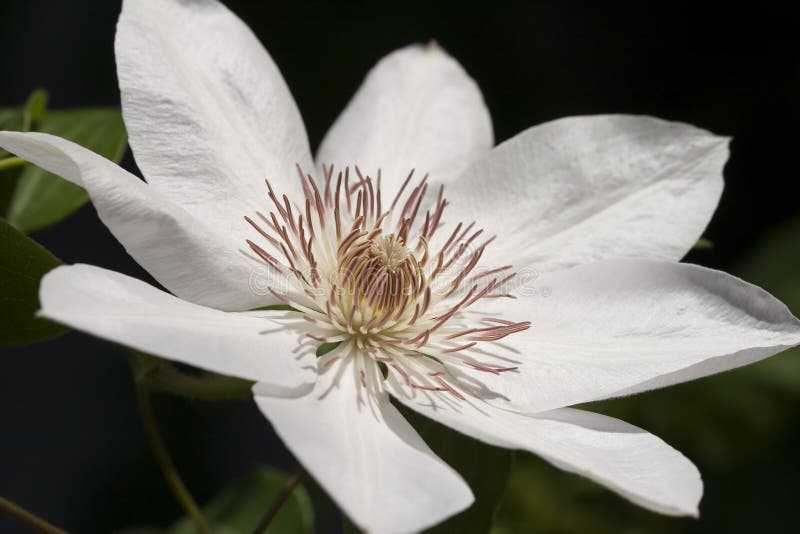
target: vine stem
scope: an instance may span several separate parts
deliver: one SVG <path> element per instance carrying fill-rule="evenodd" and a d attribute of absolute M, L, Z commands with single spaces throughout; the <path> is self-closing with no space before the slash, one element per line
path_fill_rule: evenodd
<path fill-rule="evenodd" d="M 200 376 L 194 376 L 181 372 L 170 363 L 156 357 L 130 349 L 131 361 L 133 367 L 135 381 L 146 388 L 151 392 L 163 392 L 198 400 L 223 400 L 252 398 L 252 390 L 253 382 L 237 378 L 209 373 L 205 373 Z"/>
<path fill-rule="evenodd" d="M 67 534 L 66 531 L 54 526 L 45 520 L 39 517 L 6 499 L 0 496 L 0 512 L 4 512 L 9 516 L 27 525 L 37 532 L 44 534 Z"/>
<path fill-rule="evenodd" d="M 288 479 L 286 484 L 279 495 L 275 499 L 252 533 L 254 534 L 262 534 L 268 527 L 301 479 L 305 473 L 304 467 L 300 466 L 298 470 Z"/>
<path fill-rule="evenodd" d="M 139 406 L 144 427 L 151 444 L 154 454 L 166 481 L 172 490 L 175 496 L 201 534 L 210 534 L 210 530 L 204 517 L 192 496 L 183 482 L 168 452 L 165 444 L 159 432 L 152 407 L 149 390 L 143 385 L 137 382 L 137 394 Z"/>
<path fill-rule="evenodd" d="M 147 373 L 143 381 L 151 391 L 160 391 L 199 400 L 223 400 L 252 398 L 252 382 L 232 377 L 210 374 L 200 377 L 188 375 L 176 369 L 170 365 L 164 364 Z"/>
<path fill-rule="evenodd" d="M 6 158 L 0 159 L 0 171 L 7 169 L 23 166 L 29 163 L 21 158 L 12 156 Z"/>

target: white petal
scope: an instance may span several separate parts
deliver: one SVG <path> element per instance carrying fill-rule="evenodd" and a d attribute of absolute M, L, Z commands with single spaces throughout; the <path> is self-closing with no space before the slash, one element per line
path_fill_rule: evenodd
<path fill-rule="evenodd" d="M 241 218 L 265 207 L 267 200 L 264 180 L 269 179 L 278 191 L 287 193 L 292 200 L 299 199 L 301 190 L 295 167 L 296 162 L 311 172 L 313 165 L 304 126 L 298 109 L 278 69 L 264 48 L 246 25 L 225 7 L 215 0 L 192 2 L 170 0 L 125 0 L 118 25 L 115 48 L 124 117 L 137 163 L 150 184 L 188 211 L 243 239 L 253 233 Z"/>
<path fill-rule="evenodd" d="M 724 371 L 761 360 L 800 343 L 800 323 L 783 304 L 761 289 L 724 273 L 693 265 L 649 260 L 617 260 L 586 265 L 543 275 L 535 283 L 535 287 L 519 288 L 517 299 L 494 299 L 481 305 L 481 312 L 516 321 L 532 321 L 530 329 L 509 336 L 475 357 L 504 365 L 519 365 L 518 372 L 503 373 L 498 376 L 466 370 L 467 375 L 477 376 L 487 388 L 525 410 L 538 411 L 661 387 Z"/>
<path fill-rule="evenodd" d="M 126 275 L 88 265 L 58 267 L 44 276 L 40 288 L 41 316 L 97 336 L 152 354 L 202 368 L 268 384 L 277 395 L 300 395 L 311 389 L 316 376 L 314 355 L 300 350 L 298 339 L 302 336 L 285 328 L 262 313 L 260 317 L 234 312 L 222 312 L 186 302 Z"/>
<path fill-rule="evenodd" d="M 664 514 L 698 516 L 697 508 L 703 489 L 699 472 L 688 459 L 657 437 L 622 421 L 589 412 L 571 409 L 560 409 L 533 415 L 524 415 L 503 410 L 478 402 L 444 402 L 444 397 L 417 392 L 415 398 L 408 397 L 403 387 L 390 378 L 390 390 L 404 404 L 428 417 L 487 443 L 502 447 L 525 450 L 538 455 L 559 468 L 585 476 L 605 486 L 641 506 Z"/>
<path fill-rule="evenodd" d="M 727 157 L 728 140 L 691 126 L 648 117 L 615 115 L 562 118 L 531 128 L 498 146 L 464 173 L 462 177 L 445 190 L 451 204 L 444 213 L 448 221 L 473 221 L 499 238 L 486 250 L 482 263 L 514 264 L 518 267 L 529 266 L 542 271 L 604 259 L 635 257 L 679 260 L 694 245 L 713 215 L 723 187 L 722 169 Z"/>
<path fill-rule="evenodd" d="M 36 133 L 0 132 L 0 146 L 21 157 L 86 189 L 102 221 L 125 247 L 129 254 L 164 286 L 183 299 L 219 309 L 249 309 L 275 303 L 275 299 L 266 290 L 267 285 L 283 288 L 283 278 L 268 270 L 246 250 L 246 242 L 226 234 L 208 221 L 196 219 L 179 206 L 164 198 L 145 183 L 112 162 L 74 143 L 48 134 Z"/>
<path fill-rule="evenodd" d="M 415 532 L 439 522 L 473 503 L 472 493 L 461 477 L 432 452 L 412 427 L 391 404 L 385 391 L 377 398 L 366 395 L 358 384 L 357 368 L 350 358 L 320 376 L 313 393 L 299 399 L 278 399 L 259 395 L 259 384 L 254 389 L 257 403 L 283 441 L 320 484 L 356 524 L 367 532 L 384 534 Z"/>
<path fill-rule="evenodd" d="M 428 172 L 434 182 L 447 182 L 458 176 L 471 162 L 488 151 L 493 144 L 491 119 L 477 85 L 457 62 L 434 43 L 427 46 L 414 45 L 396 51 L 383 58 L 370 72 L 356 94 L 325 136 L 317 155 L 317 163 L 337 166 L 356 165 L 373 176 L 381 168 L 383 190 L 391 195 L 414 167 L 419 178 Z"/>

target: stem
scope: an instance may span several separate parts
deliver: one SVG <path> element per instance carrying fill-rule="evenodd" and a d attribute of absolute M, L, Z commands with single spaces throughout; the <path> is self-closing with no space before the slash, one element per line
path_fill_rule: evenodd
<path fill-rule="evenodd" d="M 262 534 L 268 527 L 301 479 L 305 472 L 304 468 L 301 466 L 289 479 L 281 492 L 276 498 L 259 523 L 252 534 Z"/>
<path fill-rule="evenodd" d="M 12 156 L 6 158 L 0 159 L 0 171 L 12 168 L 23 166 L 29 162 L 21 158 Z"/>
<path fill-rule="evenodd" d="M 189 375 L 180 371 L 167 361 L 135 350 L 128 349 L 132 356 L 131 362 L 134 370 L 135 383 L 144 385 L 151 391 L 165 392 L 194 399 L 205 400 L 222 400 L 252 397 L 252 382 L 237 378 L 209 373 L 205 373 L 200 376 Z"/>
<path fill-rule="evenodd" d="M 4 512 L 9 516 L 27 525 L 32 529 L 42 534 L 66 534 L 66 531 L 54 526 L 48 522 L 41 518 L 0 496 L 0 512 Z"/>
<path fill-rule="evenodd" d="M 211 534 L 203 515 L 182 480 L 170 457 L 163 440 L 159 433 L 150 400 L 149 392 L 144 385 L 137 383 L 137 395 L 143 423 L 157 461 L 160 466 L 166 481 L 178 500 L 201 534 Z"/>
<path fill-rule="evenodd" d="M 210 375 L 201 377 L 188 375 L 179 371 L 169 364 L 159 366 L 146 373 L 142 380 L 151 390 L 166 392 L 195 399 L 210 400 L 220 400 L 252 397 L 252 382 L 237 378 L 219 375 Z"/>

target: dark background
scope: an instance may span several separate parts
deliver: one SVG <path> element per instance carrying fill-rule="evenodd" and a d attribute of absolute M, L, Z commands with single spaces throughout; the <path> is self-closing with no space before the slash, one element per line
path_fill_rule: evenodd
<path fill-rule="evenodd" d="M 723 200 L 706 234 L 715 244 L 712 250 L 693 252 L 688 260 L 729 270 L 770 230 L 797 216 L 797 161 L 800 121 L 800 53 L 797 17 L 784 3 L 760 2 L 740 7 L 705 3 L 597 2 L 256 2 L 230 1 L 226 3 L 254 29 L 281 68 L 305 118 L 313 148 L 370 68 L 385 53 L 411 42 L 434 38 L 463 64 L 480 85 L 492 114 L 498 143 L 533 124 L 568 115 L 615 112 L 648 114 L 687 122 L 734 138 Z M 0 377 L 0 493 L 66 528 L 80 532 L 106 532 L 133 524 L 168 524 L 181 513 L 151 457 L 138 418 L 128 363 L 112 345 L 75 332 L 49 343 L 3 350 Z M 48 89 L 53 108 L 118 104 L 112 40 L 120 2 L 103 0 L 0 0 L 0 107 L 20 105 L 35 87 Z M 250 402 L 205 403 L 158 397 L 156 405 L 160 422 L 186 481 L 201 503 L 257 462 L 292 469 L 293 461 Z M 795 430 L 776 436 L 772 448 L 750 457 L 761 477 L 756 486 L 746 471 L 721 473 L 698 462 L 707 480 L 707 495 L 701 521 L 665 520 L 678 529 L 748 531 L 767 525 L 770 531 L 792 531 L 796 515 L 798 460 L 791 460 L 800 443 Z M 65 222 L 33 236 L 64 261 L 95 264 L 148 279 L 86 206 Z M 680 449 L 693 449 L 692 435 L 673 435 L 659 434 Z M 743 499 L 727 503 L 718 497 L 728 483 L 739 486 Z M 0 516 L 0 532 L 17 532 L 18 526 Z"/>

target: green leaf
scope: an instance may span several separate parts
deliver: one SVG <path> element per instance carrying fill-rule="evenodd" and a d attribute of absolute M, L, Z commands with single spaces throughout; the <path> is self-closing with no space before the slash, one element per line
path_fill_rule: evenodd
<path fill-rule="evenodd" d="M 24 123 L 24 116 L 22 110 L 18 109 L 0 109 L 0 131 L 6 130 L 10 130 L 14 131 L 18 130 L 22 130 Z M 8 152 L 1 148 L 0 149 L 0 159 L 11 156 Z"/>
<path fill-rule="evenodd" d="M 251 534 L 270 506 L 286 485 L 288 479 L 287 475 L 271 468 L 259 467 L 242 480 L 226 488 L 202 510 L 213 532 L 225 534 Z M 303 485 L 297 484 L 266 531 L 275 534 L 313 534 L 314 513 L 310 498 Z M 168 530 L 168 534 L 194 534 L 197 530 L 188 518 L 183 518 Z"/>
<path fill-rule="evenodd" d="M 64 219 L 88 201 L 88 195 L 85 190 L 57 176 L 32 165 L 28 165 L 22 170 L 8 207 L 8 221 L 20 230 L 27 233 L 47 227 Z M 46 112 L 39 122 L 38 130 L 71 140 L 111 160 L 119 162 L 125 151 L 127 138 L 120 111 L 115 108 L 96 108 Z"/>
<path fill-rule="evenodd" d="M 5 130 L 21 130 L 24 123 L 23 112 L 19 109 L 4 108 L 0 110 L 0 129 Z M 0 155 L 3 155 L 3 149 L 0 149 Z M 4 155 L 8 155 L 7 151 Z"/>
<path fill-rule="evenodd" d="M 428 534 L 444 534 L 456 532 L 460 534 L 485 534 L 489 532 L 496 512 L 506 492 L 513 462 L 513 451 L 488 445 L 464 435 L 427 418 L 399 404 L 398 408 L 414 427 L 433 451 L 449 465 L 458 471 L 473 491 L 476 501 L 471 507 L 441 524 L 427 530 Z"/>
<path fill-rule="evenodd" d="M 49 96 L 47 92 L 41 89 L 37 89 L 29 96 L 23 109 L 23 125 L 22 129 L 25 131 L 31 131 L 42 120 L 49 100 Z"/>
<path fill-rule="evenodd" d="M 320 357 L 326 354 L 334 349 L 339 346 L 340 342 L 332 342 L 328 343 L 323 343 L 319 345 L 316 351 L 316 357 Z"/>
<path fill-rule="evenodd" d="M 12 345 L 25 344 L 55 337 L 66 332 L 66 328 L 34 316 L 39 307 L 38 292 L 40 280 L 45 273 L 62 263 L 47 250 L 14 228 L 5 221 L 0 218 L 0 345 Z"/>
<path fill-rule="evenodd" d="M 13 168 L 0 171 L 0 215 L 6 214 L 12 196 L 21 170 L 20 168 Z M 0 109 L 0 131 L 5 130 L 21 130 L 23 126 L 23 114 L 21 110 L 17 109 Z M 0 147 L 0 160 L 10 157 L 12 155 Z"/>
<path fill-rule="evenodd" d="M 15 130 L 29 131 L 33 125 L 40 121 L 46 108 L 49 97 L 46 91 L 36 89 L 28 98 L 22 109 L 0 109 L 0 130 Z M 0 214 L 6 216 L 15 189 L 22 169 L 18 168 L 0 170 Z M 0 147 L 0 161 L 8 158 L 12 155 Z"/>
<path fill-rule="evenodd" d="M 713 249 L 714 245 L 712 241 L 706 238 L 700 237 L 693 247 L 696 250 L 706 250 Z"/>

